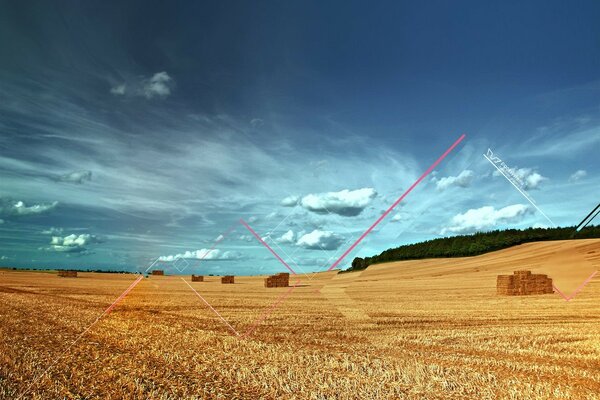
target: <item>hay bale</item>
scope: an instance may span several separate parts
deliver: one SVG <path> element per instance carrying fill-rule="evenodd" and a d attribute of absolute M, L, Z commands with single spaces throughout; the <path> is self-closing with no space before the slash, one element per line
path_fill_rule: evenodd
<path fill-rule="evenodd" d="M 497 276 L 497 295 L 531 295 L 548 294 L 553 293 L 552 279 L 544 274 L 531 274 L 531 271 L 523 270 L 515 271 L 513 275 L 501 275 Z"/>
<path fill-rule="evenodd" d="M 61 277 L 68 277 L 75 278 L 79 275 L 77 275 L 77 271 L 69 270 L 61 270 L 63 271 L 58 271 L 58 276 Z"/>
<path fill-rule="evenodd" d="M 221 283 L 224 284 L 233 284 L 234 282 L 234 276 L 224 276 L 222 277 L 221 278 Z"/>
<path fill-rule="evenodd" d="M 264 279 L 264 287 L 270 288 L 275 287 L 289 287 L 289 273 L 277 273 L 279 274 L 272 275 Z"/>
<path fill-rule="evenodd" d="M 204 276 L 200 276 L 192 275 L 191 278 L 192 282 L 203 282 L 204 280 Z"/>
<path fill-rule="evenodd" d="M 164 276 L 164 271 L 162 270 L 153 270 L 151 274 L 155 276 Z"/>

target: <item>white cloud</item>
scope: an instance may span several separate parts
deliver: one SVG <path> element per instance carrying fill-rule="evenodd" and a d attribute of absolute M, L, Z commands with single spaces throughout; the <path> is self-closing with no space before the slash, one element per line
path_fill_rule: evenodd
<path fill-rule="evenodd" d="M 115 95 L 125 95 L 126 93 L 126 84 L 122 84 L 112 87 L 110 90 L 111 93 Z"/>
<path fill-rule="evenodd" d="M 470 170 L 464 170 L 457 176 L 451 176 L 439 178 L 433 178 L 433 180 L 436 184 L 437 189 L 441 191 L 446 189 L 452 186 L 455 186 L 464 188 L 469 187 L 474 178 L 474 172 Z"/>
<path fill-rule="evenodd" d="M 251 223 L 255 222 L 257 221 L 257 217 L 255 216 L 251 216 L 248 218 L 248 222 Z"/>
<path fill-rule="evenodd" d="M 145 82 L 143 89 L 144 96 L 149 99 L 156 96 L 161 97 L 166 97 L 170 95 L 171 91 L 170 86 L 172 79 L 167 73 L 163 71 L 154 74 L 150 79 Z"/>
<path fill-rule="evenodd" d="M 295 235 L 293 231 L 291 230 L 289 230 L 276 240 L 277 242 L 282 243 L 293 243 L 295 239 Z"/>
<path fill-rule="evenodd" d="M 183 253 L 173 255 L 161 256 L 159 258 L 160 261 L 171 262 L 176 260 L 180 258 L 188 259 L 205 260 L 237 260 L 242 258 L 242 255 L 240 253 L 232 251 L 222 251 L 218 249 L 203 249 L 205 248 L 193 251 L 187 251 Z"/>
<path fill-rule="evenodd" d="M 359 215 L 378 193 L 372 188 L 363 188 L 351 191 L 346 189 L 338 192 L 331 192 L 316 194 L 309 194 L 301 199 L 300 204 L 306 209 L 313 212 L 321 214 L 333 213 L 344 216 L 354 216 Z"/>
<path fill-rule="evenodd" d="M 86 245 L 103 242 L 99 238 L 94 235 L 88 234 L 82 234 L 80 235 L 72 234 L 64 237 L 58 236 L 53 236 L 50 243 L 50 247 L 46 248 L 46 250 L 54 251 L 58 252 L 75 253 L 79 253 L 87 251 Z"/>
<path fill-rule="evenodd" d="M 87 170 L 80 171 L 75 171 L 61 176 L 56 180 L 63 182 L 68 182 L 81 184 L 86 181 L 90 181 L 92 177 L 92 172 Z"/>
<path fill-rule="evenodd" d="M 478 231 L 491 229 L 502 223 L 516 222 L 529 213 L 532 212 L 531 208 L 523 204 L 515 204 L 497 210 L 491 206 L 486 206 L 476 209 L 470 209 L 464 213 L 455 215 L 452 219 L 451 225 L 442 229 L 440 234 L 444 235 L 450 233 L 472 233 Z"/>
<path fill-rule="evenodd" d="M 307 249 L 316 250 L 316 249 L 329 250 L 334 250 L 340 247 L 343 242 L 343 239 L 334 233 L 330 231 L 322 231 L 317 229 L 310 232 L 312 233 L 305 234 L 298 239 L 297 245 Z"/>
<path fill-rule="evenodd" d="M 391 219 L 392 222 L 397 222 L 401 220 L 402 218 L 400 213 L 398 213 L 394 215 Z"/>
<path fill-rule="evenodd" d="M 292 207 L 297 205 L 299 200 L 299 197 L 297 196 L 293 196 L 293 195 L 285 198 L 281 201 L 281 205 L 287 207 Z"/>
<path fill-rule="evenodd" d="M 570 176 L 569 181 L 570 182 L 574 182 L 586 177 L 587 175 L 587 171 L 583 170 L 578 170 Z"/>
<path fill-rule="evenodd" d="M 543 176 L 531 168 L 520 168 L 516 169 L 512 168 L 511 171 L 518 179 L 523 185 L 523 189 L 528 190 L 533 190 L 538 189 L 541 183 L 548 180 L 548 178 Z M 502 176 L 497 170 L 492 173 L 496 176 Z"/>
<path fill-rule="evenodd" d="M 39 214 L 44 213 L 53 209 L 58 205 L 58 202 L 55 202 L 47 204 L 39 204 L 28 206 L 22 201 L 17 201 L 5 198 L 0 200 L 0 215 L 5 216 L 22 216 Z"/>

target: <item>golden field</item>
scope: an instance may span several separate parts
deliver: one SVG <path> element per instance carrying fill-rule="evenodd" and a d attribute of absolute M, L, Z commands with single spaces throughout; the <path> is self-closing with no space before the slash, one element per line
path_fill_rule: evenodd
<path fill-rule="evenodd" d="M 0 271 L 0 398 L 60 399 L 64 398 L 101 399 L 547 399 L 600 399 L 600 276 L 595 278 L 569 303 L 557 294 L 516 297 L 496 296 L 496 275 L 523 269 L 550 275 L 561 290 L 570 293 L 597 268 L 600 261 L 600 240 L 573 241 L 533 243 L 476 257 L 398 262 L 371 266 L 361 273 L 321 273 L 305 279 L 277 307 L 270 309 L 290 288 L 263 288 L 262 277 L 236 277 L 235 285 L 221 285 L 218 277 L 207 277 L 205 282 L 191 282 L 189 276 L 182 277 L 241 334 L 252 328 L 256 319 L 273 310 L 248 337 L 240 338 L 177 276 L 145 278 L 109 313 L 85 331 L 137 277 L 133 275 L 80 273 L 78 278 L 60 278 L 51 273 Z"/>

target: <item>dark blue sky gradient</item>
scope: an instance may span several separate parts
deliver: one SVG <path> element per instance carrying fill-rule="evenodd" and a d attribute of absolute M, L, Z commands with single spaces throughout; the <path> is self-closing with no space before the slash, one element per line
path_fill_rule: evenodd
<path fill-rule="evenodd" d="M 407 209 L 408 223 L 374 238 L 356 253 L 367 254 L 452 231 L 453 217 L 490 205 L 496 210 L 524 202 L 507 182 L 499 180 L 480 155 L 490 147 L 500 152 L 511 166 L 535 180 L 531 194 L 559 224 L 571 224 L 595 201 L 585 195 L 597 180 L 600 133 L 600 3 L 596 1 L 509 1 L 493 3 L 479 1 L 375 2 L 262 1 L 258 2 L 111 1 L 5 2 L 0 7 L 0 162 L 0 198 L 7 199 L 0 215 L 0 258 L 19 267 L 39 263 L 85 263 L 110 267 L 140 265 L 156 257 L 204 248 L 233 220 L 256 215 L 265 235 L 278 221 L 267 222 L 270 213 L 286 214 L 279 203 L 284 197 L 373 187 L 378 195 L 357 219 L 326 220 L 304 209 L 290 229 L 297 236 L 289 251 L 297 250 L 299 237 L 316 229 L 341 235 L 342 226 L 358 233 L 460 134 L 468 133 L 468 142 L 415 197 L 414 206 L 438 199 L 420 219 L 415 217 L 421 210 Z M 61 227 L 63 236 L 83 232 L 101 239 L 69 257 L 49 247 L 50 237 L 39 232 Z M 513 219 L 497 217 L 482 229 L 534 226 L 548 222 L 530 211 Z M 59 203 L 42 215 L 17 216 L 8 208 L 19 200 L 28 205 Z M 143 95 L 152 77 L 161 72 L 168 74 L 169 94 Z M 472 171 L 472 181 L 440 190 L 439 177 L 455 177 L 464 171 Z M 243 240 L 227 244 L 231 253 L 244 244 L 249 255 L 239 259 L 257 261 L 260 249 Z M 56 178 L 75 171 L 90 171 L 93 179 L 79 184 Z M 305 248 L 297 253 L 312 268 L 315 254 Z M 229 272 L 256 272 L 239 264 Z M 576 205 L 565 194 L 576 196 Z"/>

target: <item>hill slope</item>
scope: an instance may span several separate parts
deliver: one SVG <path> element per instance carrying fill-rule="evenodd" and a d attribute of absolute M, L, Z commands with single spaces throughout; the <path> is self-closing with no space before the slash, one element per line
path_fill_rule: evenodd
<path fill-rule="evenodd" d="M 510 274 L 515 270 L 528 269 L 535 273 L 548 274 L 561 291 L 571 293 L 588 277 L 595 271 L 600 269 L 600 239 L 583 239 L 581 240 L 549 241 L 524 244 L 478 256 L 457 258 L 443 258 L 392 262 L 372 265 L 361 273 L 351 286 L 357 289 L 366 290 L 369 282 L 378 283 L 384 281 L 393 286 L 395 281 L 404 288 L 406 282 L 413 288 L 419 287 L 418 280 L 429 284 L 437 282 L 441 287 L 461 288 L 466 290 L 486 287 L 485 291 L 491 294 L 495 292 L 495 279 L 498 274 Z"/>
<path fill-rule="evenodd" d="M 588 238 L 600 238 L 600 226 L 591 226 L 583 229 L 574 236 L 575 227 L 539 228 L 530 228 L 523 230 L 510 229 L 476 233 L 469 235 L 461 235 L 434 239 L 423 242 L 401 246 L 383 251 L 381 254 L 370 257 L 362 258 L 358 257 L 353 260 L 352 265 L 347 271 L 365 270 L 369 265 L 393 261 L 433 258 L 440 258 L 473 256 L 511 247 L 520 244 L 539 241 L 581 239 Z"/>

